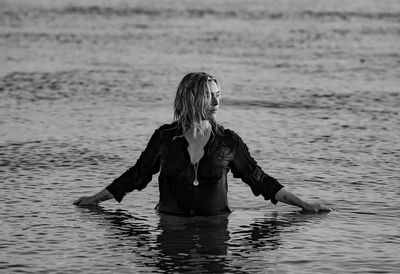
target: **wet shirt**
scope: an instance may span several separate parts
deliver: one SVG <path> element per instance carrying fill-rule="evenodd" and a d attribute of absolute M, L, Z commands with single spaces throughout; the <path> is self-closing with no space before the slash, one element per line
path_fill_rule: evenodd
<path fill-rule="evenodd" d="M 230 212 L 227 195 L 228 190 L 227 179 L 227 174 L 230 170 L 235 178 L 239 178 L 250 187 L 255 196 L 263 195 L 264 199 L 276 204 L 275 195 L 283 187 L 277 180 L 263 172 L 249 153 L 247 146 L 236 133 L 219 125 L 213 125 L 213 132 L 204 148 L 204 155 L 197 164 L 192 164 L 188 150 L 188 143 L 183 134 L 182 128 L 176 123 L 161 126 L 153 134 L 146 148 L 142 153 L 134 166 L 129 169 L 116 179 L 106 188 L 119 203 L 128 192 L 144 189 L 151 180 L 153 175 L 159 172 L 158 182 L 160 195 L 157 210 L 164 213 L 192 216 L 197 215 L 210 215 Z"/>

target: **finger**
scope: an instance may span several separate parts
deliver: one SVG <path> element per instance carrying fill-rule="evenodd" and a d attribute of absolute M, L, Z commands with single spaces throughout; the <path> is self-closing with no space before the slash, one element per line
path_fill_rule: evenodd
<path fill-rule="evenodd" d="M 328 207 L 324 206 L 322 206 L 322 205 L 318 207 L 319 212 L 328 212 L 332 211 L 332 209 Z"/>
<path fill-rule="evenodd" d="M 320 208 L 319 211 L 322 212 L 328 212 L 332 211 L 332 209 L 327 207 L 322 207 L 324 208 Z"/>
<path fill-rule="evenodd" d="M 305 213 L 311 214 L 315 214 L 318 213 L 318 209 L 317 208 L 307 209 L 303 208 L 302 211 Z"/>

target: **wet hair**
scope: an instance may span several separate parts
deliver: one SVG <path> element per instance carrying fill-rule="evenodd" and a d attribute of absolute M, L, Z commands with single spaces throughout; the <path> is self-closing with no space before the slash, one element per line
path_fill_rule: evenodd
<path fill-rule="evenodd" d="M 193 126 L 196 134 L 197 129 L 202 135 L 204 133 L 199 123 L 203 120 L 208 119 L 208 110 L 211 104 L 211 97 L 209 96 L 210 90 L 210 82 L 215 82 L 219 88 L 219 84 L 216 78 L 204 72 L 196 72 L 192 73 L 189 73 L 183 77 L 177 89 L 174 105 L 174 121 L 185 130 Z M 209 120 L 212 124 L 216 125 L 215 120 Z"/>

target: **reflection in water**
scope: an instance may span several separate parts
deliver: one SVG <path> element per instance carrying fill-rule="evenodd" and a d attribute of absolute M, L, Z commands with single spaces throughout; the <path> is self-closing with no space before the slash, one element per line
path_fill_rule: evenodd
<path fill-rule="evenodd" d="M 281 241 L 281 232 L 286 228 L 306 220 L 298 215 L 288 215 L 283 218 L 277 215 L 257 219 L 249 225 L 240 226 L 240 231 L 229 231 L 228 227 L 229 219 L 229 214 L 213 216 L 183 217 L 163 214 L 159 214 L 156 221 L 136 216 L 125 210 L 118 209 L 114 211 L 106 210 L 100 206 L 86 208 L 90 211 L 81 210 L 84 219 L 96 220 L 111 233 L 106 234 L 107 241 L 112 242 L 115 252 L 122 252 L 128 250 L 133 251 L 139 262 L 135 261 L 136 265 L 149 268 L 155 268 L 161 271 L 173 272 L 220 273 L 226 272 L 233 273 L 243 273 L 240 266 L 232 264 L 235 259 L 239 259 L 242 255 L 263 249 L 272 250 L 279 248 Z M 113 240 L 118 240 L 115 245 Z M 156 227 L 150 224 L 157 224 Z"/>
<path fill-rule="evenodd" d="M 252 223 L 248 226 L 242 226 L 242 229 L 233 233 L 240 241 L 235 245 L 242 246 L 242 252 L 245 248 L 250 250 L 255 249 L 266 248 L 271 250 L 275 250 L 280 246 L 281 242 L 280 235 L 284 227 L 292 224 L 287 222 L 278 220 L 278 216 L 275 214 L 274 218 L 265 218 L 257 219 Z"/>
<path fill-rule="evenodd" d="M 295 231 L 303 224 L 309 221 L 315 215 L 307 213 L 294 212 L 290 213 L 279 213 L 274 212 L 273 215 L 266 216 L 261 218 L 257 218 L 249 225 L 244 225 L 240 227 L 241 229 L 231 233 L 231 238 L 235 240 L 229 244 L 232 246 L 236 246 L 242 252 L 246 252 L 250 253 L 256 250 L 276 250 L 281 246 L 282 242 L 281 234 L 284 232 Z M 324 213 L 317 215 L 320 217 L 326 213 Z M 313 219 L 314 223 L 319 220 Z"/>
<path fill-rule="evenodd" d="M 160 214 L 160 219 L 158 229 L 161 231 L 157 238 L 160 250 L 159 269 L 178 271 L 190 271 L 218 273 L 227 271 L 226 266 L 227 244 L 230 238 L 228 228 L 228 215 L 223 215 L 207 217 L 195 217 L 189 218 Z"/>

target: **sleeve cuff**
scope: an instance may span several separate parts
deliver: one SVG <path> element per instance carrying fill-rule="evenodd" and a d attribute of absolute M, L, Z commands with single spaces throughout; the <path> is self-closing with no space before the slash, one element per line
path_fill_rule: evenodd
<path fill-rule="evenodd" d="M 121 203 L 122 200 L 126 193 L 120 190 L 121 189 L 116 189 L 111 186 L 113 185 L 110 185 L 105 188 L 113 195 L 113 196 L 115 200 L 119 203 Z"/>

